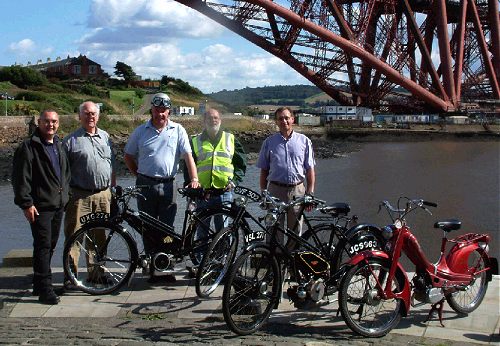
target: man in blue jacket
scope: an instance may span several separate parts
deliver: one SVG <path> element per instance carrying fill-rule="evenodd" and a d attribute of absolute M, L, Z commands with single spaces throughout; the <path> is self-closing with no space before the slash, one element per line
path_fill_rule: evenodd
<path fill-rule="evenodd" d="M 15 196 L 14 201 L 22 210 L 31 228 L 33 239 L 33 295 L 38 295 L 41 303 L 54 305 L 60 301 L 53 288 L 50 264 L 58 239 L 65 206 L 69 198 L 69 190 L 70 170 L 67 158 L 61 146 L 61 142 L 56 133 L 59 126 L 59 116 L 54 110 L 46 110 L 41 113 L 38 123 L 38 127 L 30 138 L 26 139 L 17 149 L 14 155 L 12 181 Z"/>

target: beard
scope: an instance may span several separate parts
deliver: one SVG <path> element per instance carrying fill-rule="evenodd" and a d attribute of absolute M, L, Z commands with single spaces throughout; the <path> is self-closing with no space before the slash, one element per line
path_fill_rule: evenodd
<path fill-rule="evenodd" d="M 218 133 L 220 128 L 220 124 L 216 125 L 210 125 L 206 124 L 206 130 L 209 136 L 212 138 L 216 137 L 216 136 Z"/>

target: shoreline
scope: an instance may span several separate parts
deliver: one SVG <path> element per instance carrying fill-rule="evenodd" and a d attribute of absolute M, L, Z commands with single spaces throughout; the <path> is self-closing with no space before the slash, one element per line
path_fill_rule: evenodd
<path fill-rule="evenodd" d="M 456 131 L 455 128 L 436 131 L 427 129 L 388 129 L 368 128 L 354 129 L 296 126 L 295 130 L 308 136 L 312 140 L 316 158 L 321 159 L 341 157 L 360 150 L 363 143 L 384 142 L 407 142 L 430 141 L 483 141 L 500 142 L 500 133 L 489 131 L 466 131 L 462 126 L 462 131 Z M 10 182 L 11 178 L 12 162 L 14 151 L 27 134 L 27 129 L 22 127 L 4 127 L 3 132 L 0 136 L 0 182 Z M 262 143 L 265 138 L 275 132 L 272 125 L 267 130 L 234 132 L 247 152 L 247 162 L 252 165 L 256 160 Z M 123 161 L 123 151 L 129 134 L 121 133 L 111 135 L 116 155 L 118 176 L 126 176 L 130 174 Z"/>

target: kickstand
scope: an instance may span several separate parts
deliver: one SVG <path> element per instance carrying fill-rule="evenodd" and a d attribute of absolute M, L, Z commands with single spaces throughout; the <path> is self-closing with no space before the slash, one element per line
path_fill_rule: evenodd
<path fill-rule="evenodd" d="M 426 322 L 430 321 L 435 310 L 436 312 L 437 310 L 439 321 L 442 327 L 445 327 L 442 320 L 442 316 L 444 305 L 444 299 L 442 299 L 442 300 L 436 303 L 431 305 L 431 309 L 425 322 Z"/>

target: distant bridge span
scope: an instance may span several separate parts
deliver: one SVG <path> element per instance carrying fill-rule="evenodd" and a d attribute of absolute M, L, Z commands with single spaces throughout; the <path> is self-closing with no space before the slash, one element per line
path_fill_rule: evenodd
<path fill-rule="evenodd" d="M 458 110 L 465 103 L 481 100 L 500 99 L 500 25 L 498 0 L 246 0 L 242 1 L 222 0 L 217 4 L 201 0 L 175 0 L 200 12 L 282 60 L 341 104 L 363 106 L 388 110 L 410 111 L 423 110 L 443 112 Z"/>

